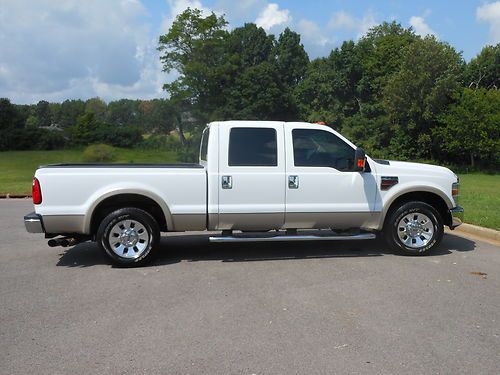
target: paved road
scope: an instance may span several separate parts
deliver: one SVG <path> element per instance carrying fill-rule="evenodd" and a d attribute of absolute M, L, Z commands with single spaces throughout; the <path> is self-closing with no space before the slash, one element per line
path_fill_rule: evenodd
<path fill-rule="evenodd" d="M 162 255 L 155 265 L 139 269 L 112 268 L 93 244 L 82 244 L 70 249 L 48 248 L 41 236 L 25 233 L 21 217 L 32 208 L 28 200 L 2 200 L 0 204 L 0 374 L 357 374 L 500 374 L 500 248 L 447 234 L 436 255 L 418 258 L 398 256 L 385 252 L 382 243 L 321 243 L 222 245 L 208 245 L 206 235 L 169 237 L 162 241 Z M 487 273 L 483 277 L 470 272 Z"/>

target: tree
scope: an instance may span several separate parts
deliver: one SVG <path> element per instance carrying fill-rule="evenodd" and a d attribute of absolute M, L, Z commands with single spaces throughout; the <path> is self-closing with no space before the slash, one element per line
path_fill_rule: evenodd
<path fill-rule="evenodd" d="M 228 56 L 237 67 L 239 70 L 258 65 L 263 62 L 268 61 L 271 55 L 273 49 L 274 37 L 271 35 L 267 35 L 264 29 L 255 25 L 254 23 L 245 23 L 244 27 L 239 27 L 232 30 L 228 35 L 225 43 L 225 49 Z"/>
<path fill-rule="evenodd" d="M 437 117 L 444 112 L 461 86 L 460 81 L 463 73 L 464 63 L 459 53 L 446 43 L 440 42 L 433 36 L 419 38 L 406 47 L 403 55 L 400 69 L 390 76 L 384 90 L 383 102 L 389 116 L 393 133 L 390 149 L 393 154 L 410 159 L 435 157 L 436 144 L 431 138 L 431 130 L 437 121 Z"/>
<path fill-rule="evenodd" d="M 106 122 L 113 125 L 118 126 L 138 125 L 140 119 L 140 115 L 139 106 L 140 102 L 137 100 L 123 99 L 118 100 L 110 102 L 107 107 L 106 114 Z"/>
<path fill-rule="evenodd" d="M 274 47 L 273 53 L 279 76 L 282 82 L 289 87 L 293 87 L 299 83 L 303 79 L 309 63 L 309 58 L 303 46 L 300 42 L 300 35 L 297 33 L 292 31 L 287 27 L 280 35 L 277 42 Z"/>
<path fill-rule="evenodd" d="M 228 93 L 226 106 L 222 110 L 222 117 L 252 120 L 286 120 L 293 109 L 289 108 L 289 99 L 286 89 L 281 83 L 275 66 L 268 62 L 264 62 L 255 66 L 245 69 L 236 79 L 231 91 Z"/>
<path fill-rule="evenodd" d="M 465 86 L 471 88 L 475 88 L 500 89 L 500 43 L 494 46 L 485 46 L 478 55 L 470 61 L 470 62 L 467 66 L 465 77 L 466 75 Z"/>
<path fill-rule="evenodd" d="M 220 69 L 225 65 L 224 54 L 224 42 L 227 36 L 226 28 L 227 23 L 223 16 L 219 17 L 213 13 L 203 18 L 201 10 L 188 8 L 175 19 L 167 34 L 160 36 L 159 43 L 160 59 L 163 64 L 163 71 L 168 72 L 174 70 L 179 74 L 178 78 L 171 83 L 164 84 L 164 88 L 175 102 L 202 121 L 209 117 L 211 112 L 219 106 L 221 97 L 220 93 L 225 81 L 224 69 Z M 179 126 L 182 133 L 182 126 L 180 122 Z"/>
<path fill-rule="evenodd" d="M 72 126 L 69 130 L 72 140 L 73 144 L 87 145 L 97 141 L 96 133 L 100 125 L 96 119 L 94 112 L 88 112 L 78 117 L 76 124 Z"/>
<path fill-rule="evenodd" d="M 82 115 L 85 111 L 85 103 L 81 100 L 66 100 L 60 104 L 59 115 L 55 121 L 57 125 L 63 128 L 68 128 L 76 123 L 77 118 Z"/>
<path fill-rule="evenodd" d="M 10 100 L 6 98 L 0 98 L 0 130 L 4 135 L 7 130 L 12 128 L 21 126 L 21 119 L 19 113 L 16 108 L 13 104 L 11 104 Z"/>
<path fill-rule="evenodd" d="M 89 99 L 85 102 L 85 113 L 89 114 L 93 114 L 96 120 L 102 121 L 104 120 L 106 115 L 107 107 L 106 103 L 98 97 L 93 98 Z"/>
<path fill-rule="evenodd" d="M 418 36 L 415 35 L 412 28 L 406 29 L 396 22 L 389 23 L 385 22 L 380 25 L 371 28 L 367 34 L 361 38 L 358 44 L 359 60 L 363 68 L 363 76 L 359 84 L 359 89 L 360 100 L 368 100 L 372 102 L 379 102 L 386 84 L 387 78 L 395 72 L 399 70 L 406 50 L 414 41 L 418 40 Z"/>
<path fill-rule="evenodd" d="M 37 119 L 37 123 L 38 127 L 47 127 L 51 125 L 52 123 L 52 117 L 49 103 L 46 101 L 42 100 L 37 103 L 35 111 L 35 115 Z"/>
<path fill-rule="evenodd" d="M 147 131 L 151 132 L 168 133 L 175 129 L 176 124 L 179 114 L 177 108 L 173 105 L 171 101 L 164 99 L 154 99 L 152 100 L 146 100 L 140 101 L 139 107 L 141 123 Z"/>
<path fill-rule="evenodd" d="M 480 158 L 485 164 L 496 165 L 500 162 L 500 90 L 493 90 L 479 89 L 475 90 L 466 88 L 458 97 L 457 102 L 450 106 L 449 110 L 439 118 L 440 125 L 433 129 L 433 135 L 440 140 L 440 147 L 459 163 L 464 157 L 468 158 L 471 167 L 475 167 L 476 159 Z"/>

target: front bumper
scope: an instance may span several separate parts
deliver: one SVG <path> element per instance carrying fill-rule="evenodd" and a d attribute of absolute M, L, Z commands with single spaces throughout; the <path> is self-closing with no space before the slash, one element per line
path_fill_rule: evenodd
<path fill-rule="evenodd" d="M 24 216 L 24 222 L 27 232 L 34 233 L 45 233 L 44 229 L 42 217 L 34 212 L 33 212 Z"/>
<path fill-rule="evenodd" d="M 462 207 L 458 206 L 451 209 L 450 208 L 451 222 L 450 228 L 453 229 L 457 227 L 463 223 L 464 221 L 464 210 Z"/>

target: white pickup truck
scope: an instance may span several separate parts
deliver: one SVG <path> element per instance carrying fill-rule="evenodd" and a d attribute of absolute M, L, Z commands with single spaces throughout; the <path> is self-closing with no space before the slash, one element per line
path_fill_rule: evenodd
<path fill-rule="evenodd" d="M 348 140 L 328 126 L 296 122 L 229 121 L 210 123 L 204 130 L 200 148 L 199 164 L 61 164 L 42 166 L 36 172 L 33 184 L 33 199 L 36 211 L 23 218 L 28 232 L 44 233 L 51 246 L 67 246 L 94 239 L 114 263 L 122 265 L 140 265 L 150 260 L 158 251 L 160 232 L 198 231 L 202 230 L 221 231 L 220 235 L 210 237 L 211 241 L 358 240 L 373 239 L 380 231 L 390 247 L 405 254 L 423 255 L 438 245 L 442 237 L 444 225 L 454 228 L 463 221 L 463 209 L 457 205 L 458 177 L 447 168 L 423 164 L 372 159 Z"/>

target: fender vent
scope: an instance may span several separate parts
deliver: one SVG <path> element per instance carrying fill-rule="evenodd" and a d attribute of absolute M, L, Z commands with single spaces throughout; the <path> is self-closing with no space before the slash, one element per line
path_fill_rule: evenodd
<path fill-rule="evenodd" d="M 393 186 L 399 183 L 399 178 L 396 176 L 382 176 L 381 179 L 381 190 L 388 190 Z"/>

